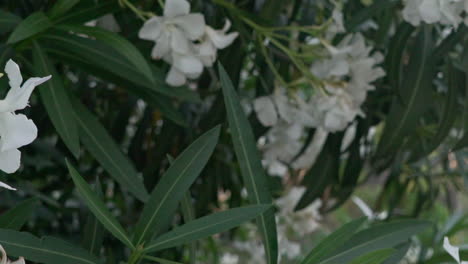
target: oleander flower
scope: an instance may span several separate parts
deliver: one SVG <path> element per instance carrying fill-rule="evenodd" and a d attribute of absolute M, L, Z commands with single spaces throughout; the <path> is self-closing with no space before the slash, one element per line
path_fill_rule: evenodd
<path fill-rule="evenodd" d="M 450 255 L 456 260 L 458 264 L 468 264 L 468 261 L 462 261 L 459 252 L 459 248 L 450 244 L 448 237 L 444 237 L 443 247 L 447 252 Z"/>
<path fill-rule="evenodd" d="M 231 22 L 227 19 L 224 26 L 222 30 L 216 30 L 209 26 L 205 26 L 205 34 L 201 43 L 196 46 L 198 51 L 198 55 L 201 59 L 205 67 L 211 67 L 216 59 L 217 55 L 217 50 L 225 48 L 232 44 L 239 34 L 236 32 L 234 32 L 227 34 L 231 26 Z"/>
<path fill-rule="evenodd" d="M 2 255 L 0 260 L 0 264 L 25 264 L 25 261 L 23 257 L 20 257 L 18 260 L 14 261 L 9 260 L 7 256 L 6 252 L 2 246 L 0 244 L 0 251 Z"/>
<path fill-rule="evenodd" d="M 440 23 L 457 27 L 462 21 L 461 15 L 464 10 L 466 3 L 465 4 L 458 0 L 405 0 L 405 6 L 402 13 L 404 20 L 405 20 L 415 26 L 419 26 L 423 22 L 428 23 L 426 24 Z"/>
<path fill-rule="evenodd" d="M 5 71 L 9 80 L 10 89 L 7 94 L 4 100 L 0 100 L 0 170 L 9 173 L 14 173 L 19 169 L 20 165 L 21 153 L 18 149 L 23 146 L 30 144 L 37 136 L 37 128 L 34 123 L 23 114 L 16 114 L 15 112 L 23 109 L 28 106 L 29 99 L 35 87 L 43 83 L 51 78 L 51 76 L 40 78 L 31 78 L 24 82 L 18 65 L 14 61 L 10 60 L 6 63 Z M 0 186 L 9 189 L 15 189 L 1 182 Z"/>

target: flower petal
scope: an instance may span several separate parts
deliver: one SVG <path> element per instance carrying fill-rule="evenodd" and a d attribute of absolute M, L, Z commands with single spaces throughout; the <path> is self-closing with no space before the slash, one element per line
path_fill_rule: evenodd
<path fill-rule="evenodd" d="M 0 127 L 2 128 L 0 131 L 0 150 L 1 152 L 9 150 L 16 149 L 20 147 L 31 143 L 37 136 L 37 128 L 33 122 L 33 121 L 28 119 L 25 115 L 21 114 L 17 115 L 12 113 L 0 113 Z"/>
<path fill-rule="evenodd" d="M 170 70 L 167 76 L 166 77 L 166 83 L 167 83 L 172 86 L 180 86 L 186 83 L 186 76 L 180 71 L 175 67 L 173 65 Z"/>
<path fill-rule="evenodd" d="M 170 44 L 171 40 L 167 33 L 163 32 L 157 41 L 156 44 L 152 50 L 151 56 L 155 59 L 159 59 L 163 57 L 171 52 L 171 46 Z"/>
<path fill-rule="evenodd" d="M 22 257 L 21 257 L 16 261 L 10 263 L 12 264 L 26 264 L 24 258 Z"/>
<path fill-rule="evenodd" d="M 9 190 L 16 191 L 16 189 L 0 181 L 0 188 L 4 188 Z M 0 263 L 0 264 L 4 263 L 2 262 Z M 16 263 L 15 261 L 14 263 Z M 13 264 L 12 262 L 11 264 Z"/>
<path fill-rule="evenodd" d="M 258 98 L 254 100 L 254 109 L 260 122 L 265 126 L 273 126 L 277 123 L 278 119 L 278 117 L 276 109 L 274 104 L 272 100 L 269 96 L 264 96 Z"/>
<path fill-rule="evenodd" d="M 156 16 L 150 19 L 144 23 L 143 27 L 139 31 L 138 35 L 140 39 L 150 40 L 154 41 L 158 39 L 161 34 L 164 20 L 164 18 Z"/>
<path fill-rule="evenodd" d="M 207 25 L 206 29 L 206 33 L 213 43 L 215 47 L 219 49 L 223 49 L 232 44 L 233 41 L 238 37 L 238 33 L 236 32 L 231 33 L 226 35 L 226 33 L 229 28 L 230 23 L 228 19 L 223 29 L 224 30 L 215 30 Z"/>
<path fill-rule="evenodd" d="M 205 30 L 205 20 L 203 15 L 198 13 L 193 13 L 195 14 L 189 14 L 184 16 L 180 16 L 172 19 L 171 22 L 178 26 L 178 27 L 182 29 L 186 37 L 191 40 L 196 40 L 200 38 L 204 34 Z"/>
<path fill-rule="evenodd" d="M 199 59 L 192 55 L 186 55 L 173 53 L 173 65 L 179 70 L 186 75 L 190 75 L 191 78 L 195 78 L 202 73 L 203 69 L 203 65 L 201 61 Z"/>
<path fill-rule="evenodd" d="M 16 149 L 11 149 L 13 150 L 9 150 L 1 152 L 0 153 L 0 170 L 4 171 L 6 173 L 10 174 L 15 172 L 19 169 L 20 165 L 21 153 L 20 151 Z M 1 186 L 4 187 L 6 186 Z"/>
<path fill-rule="evenodd" d="M 172 31 L 171 38 L 171 47 L 173 51 L 179 53 L 183 54 L 187 54 L 191 52 L 191 44 L 184 34 L 183 31 L 175 27 Z"/>
<path fill-rule="evenodd" d="M 17 110 L 21 110 L 28 106 L 29 99 L 35 87 L 49 80 L 52 76 L 48 76 L 43 78 L 31 78 L 26 81 L 21 88 L 19 87 L 12 87 L 7 94 L 4 100 L 0 102 L 0 112 L 13 112 Z"/>
<path fill-rule="evenodd" d="M 460 259 L 459 252 L 459 248 L 452 245 L 451 245 L 449 240 L 448 237 L 444 237 L 443 247 L 447 252 L 449 254 L 459 263 L 461 262 Z"/>
<path fill-rule="evenodd" d="M 21 85 L 23 81 L 19 66 L 12 60 L 10 59 L 7 63 L 5 67 L 5 71 L 7 75 L 9 80 L 9 84 L 11 88 L 19 88 Z"/>
<path fill-rule="evenodd" d="M 184 0 L 166 0 L 164 10 L 164 16 L 167 17 L 174 17 L 189 14 L 190 10 L 190 4 L 188 1 Z"/>

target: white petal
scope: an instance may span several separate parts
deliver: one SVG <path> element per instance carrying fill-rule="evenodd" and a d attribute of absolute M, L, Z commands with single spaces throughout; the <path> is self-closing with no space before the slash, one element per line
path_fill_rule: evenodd
<path fill-rule="evenodd" d="M 183 31 L 177 28 L 175 28 L 170 32 L 172 32 L 171 37 L 171 46 L 172 50 L 178 53 L 185 54 L 190 53 L 191 51 L 191 44 L 184 34 Z"/>
<path fill-rule="evenodd" d="M 186 82 L 186 76 L 175 67 L 173 65 L 170 70 L 166 78 L 166 83 L 167 83 L 172 86 L 180 86 L 185 84 Z"/>
<path fill-rule="evenodd" d="M 218 49 L 223 49 L 232 44 L 233 41 L 238 37 L 238 33 L 236 32 L 231 33 L 226 35 L 226 31 L 222 30 L 215 30 L 207 25 L 206 29 L 206 33 L 213 43 Z"/>
<path fill-rule="evenodd" d="M 443 246 L 446 251 L 459 263 L 460 263 L 459 248 L 451 245 L 449 240 L 448 237 L 444 237 L 444 239 Z"/>
<path fill-rule="evenodd" d="M 0 244 L 0 251 L 2 255 L 0 264 L 6 264 L 7 262 L 7 255 L 3 247 Z"/>
<path fill-rule="evenodd" d="M 143 27 L 139 31 L 138 35 L 140 39 L 150 40 L 154 41 L 158 39 L 161 34 L 163 26 L 164 19 L 161 17 L 155 16 L 150 19 L 144 23 Z"/>
<path fill-rule="evenodd" d="M 187 15 L 183 16 L 180 16 L 172 19 L 171 22 L 178 26 L 178 27 L 182 29 L 186 37 L 191 40 L 196 40 L 200 38 L 204 33 L 205 29 L 205 23 L 204 16 L 201 14 L 196 13 Z"/>
<path fill-rule="evenodd" d="M 164 16 L 167 17 L 172 17 L 184 15 L 189 14 L 190 10 L 190 4 L 188 1 L 184 0 L 166 0 L 165 6 L 164 9 Z"/>
<path fill-rule="evenodd" d="M 25 115 L 21 114 L 17 115 L 12 113 L 1 113 L 0 116 L 0 151 L 10 150 L 19 148 L 25 145 L 29 144 L 36 139 L 37 135 L 37 128 L 33 122 L 33 121 L 28 119 Z"/>
<path fill-rule="evenodd" d="M 26 264 L 24 259 L 25 258 L 21 257 L 16 261 L 15 261 L 10 264 Z"/>
<path fill-rule="evenodd" d="M 171 40 L 167 33 L 163 33 L 159 38 L 157 41 L 155 46 L 153 47 L 151 55 L 153 59 L 160 59 L 165 56 L 171 52 L 171 48 L 170 44 Z"/>
<path fill-rule="evenodd" d="M 276 110 L 274 104 L 272 100 L 269 96 L 264 96 L 258 98 L 254 100 L 254 109 L 260 122 L 265 126 L 273 126 L 277 123 L 278 119 L 277 111 Z"/>
<path fill-rule="evenodd" d="M 21 153 L 19 150 L 15 149 L 11 150 L 5 151 L 4 152 L 0 152 L 0 170 L 4 171 L 6 173 L 10 174 L 15 172 L 19 169 L 20 165 Z"/>
<path fill-rule="evenodd" d="M 12 112 L 23 109 L 28 105 L 29 99 L 35 87 L 49 80 L 52 76 L 48 76 L 43 78 L 31 78 L 26 81 L 21 88 L 19 87 L 12 87 L 7 94 L 4 100 L 0 102 L 0 112 Z"/>
<path fill-rule="evenodd" d="M 19 88 L 21 85 L 23 81 L 19 66 L 12 60 L 10 59 L 7 63 L 5 67 L 5 71 L 7 75 L 9 80 L 9 84 L 11 88 Z"/>
<path fill-rule="evenodd" d="M 429 24 L 434 23 L 440 21 L 441 17 L 440 9 L 438 4 L 438 0 L 423 0 L 423 1 L 419 7 L 419 8 L 423 21 Z"/>
<path fill-rule="evenodd" d="M 204 41 L 198 45 L 196 45 L 197 55 L 201 60 L 206 67 L 212 67 L 213 64 L 216 59 L 217 55 L 217 50 L 214 46 L 210 40 L 206 40 Z"/>
<path fill-rule="evenodd" d="M 174 58 L 173 64 L 176 68 L 182 72 L 187 75 L 196 76 L 201 74 L 203 70 L 203 65 L 201 61 L 193 55 L 189 55 L 173 54 L 173 60 Z"/>
<path fill-rule="evenodd" d="M 0 181 L 0 188 L 4 188 L 9 190 L 16 191 L 16 189 Z"/>

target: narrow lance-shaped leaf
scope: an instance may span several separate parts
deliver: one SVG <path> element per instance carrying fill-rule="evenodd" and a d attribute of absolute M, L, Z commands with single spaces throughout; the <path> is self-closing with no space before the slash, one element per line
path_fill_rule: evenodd
<path fill-rule="evenodd" d="M 395 251 L 396 250 L 390 248 L 388 249 L 383 249 L 372 252 L 357 258 L 353 260 L 350 264 L 381 264 L 392 255 Z"/>
<path fill-rule="evenodd" d="M 91 254 L 98 255 L 102 246 L 102 243 L 104 239 L 104 235 L 105 231 L 104 228 L 98 219 L 90 212 L 88 215 L 84 230 L 84 232 L 82 240 L 82 244 L 84 248 L 88 250 Z M 102 199 L 104 196 L 102 192 L 102 187 L 99 180 L 97 179 L 95 184 L 94 189 L 99 199 Z"/>
<path fill-rule="evenodd" d="M 256 217 L 264 212 L 272 206 L 270 205 L 258 205 L 254 206 L 251 206 L 240 208 L 231 209 L 226 211 L 217 213 L 194 220 L 174 229 L 171 231 L 160 236 L 145 247 L 144 252 L 148 253 L 185 244 L 189 242 L 204 238 L 219 233 L 226 231 L 240 225 L 241 224 Z"/>
<path fill-rule="evenodd" d="M 401 97 L 394 99 L 390 112 L 386 120 L 385 128 L 378 147 L 377 156 L 384 157 L 386 153 L 391 152 L 399 148 L 408 134 L 415 129 L 421 116 L 429 104 L 431 91 L 431 85 L 434 72 L 434 63 L 431 57 L 433 46 L 433 41 L 431 35 L 431 31 L 429 27 L 424 27 L 420 33 L 417 41 L 414 45 L 411 55 L 410 62 L 401 86 L 399 90 Z"/>
<path fill-rule="evenodd" d="M 59 26 L 59 28 L 69 31 L 88 35 L 95 38 L 99 41 L 105 43 L 111 47 L 133 64 L 133 66 L 139 70 L 141 74 L 145 76 L 148 82 L 152 83 L 152 85 L 156 85 L 154 77 L 151 69 L 148 63 L 138 49 L 134 45 L 124 38 L 117 34 L 97 27 L 93 27 L 70 25 L 64 26 Z"/>
<path fill-rule="evenodd" d="M 18 24 L 21 22 L 21 18 L 11 13 L 0 10 L 0 34 L 2 34 L 11 30 Z"/>
<path fill-rule="evenodd" d="M 7 229 L 0 229 L 0 244 L 3 246 L 10 256 L 20 257 L 21 256 L 25 258 L 27 262 L 31 261 L 39 263 L 52 264 L 96 264 L 100 263 L 99 259 L 80 248 L 65 241 L 51 237 L 45 237 L 40 239 L 28 233 L 15 231 Z"/>
<path fill-rule="evenodd" d="M 80 0 L 58 0 L 53 6 L 51 10 L 48 13 L 50 18 L 53 19 L 65 14 L 77 4 L 78 4 Z"/>
<path fill-rule="evenodd" d="M 131 162 L 122 152 L 119 147 L 93 114 L 80 103 L 77 98 L 72 95 L 70 95 L 74 111 L 74 115 L 79 128 L 80 136 L 82 142 L 86 148 L 93 156 L 111 176 L 114 179 L 120 184 L 122 188 L 129 191 L 141 201 L 145 201 L 148 199 L 149 195 L 143 183 L 141 178 Z"/>
<path fill-rule="evenodd" d="M 103 201 L 101 201 L 97 195 L 86 182 L 71 164 L 67 161 L 68 170 L 73 180 L 78 191 L 87 205 L 89 209 L 103 225 L 106 229 L 127 246 L 132 249 L 135 248 L 123 228 L 109 211 Z"/>
<path fill-rule="evenodd" d="M 0 215 L 0 228 L 10 229 L 15 230 L 20 230 L 23 225 L 27 222 L 37 206 L 39 202 L 37 198 L 31 198 L 15 206 L 15 207 Z"/>
<path fill-rule="evenodd" d="M 47 56 L 37 42 L 34 42 L 33 51 L 34 62 L 36 73 L 41 76 L 53 75 L 52 76 L 51 80 L 42 85 L 39 89 L 41 98 L 48 114 L 55 128 L 65 144 L 75 157 L 79 157 L 79 141 L 76 123 L 70 101 L 67 95 L 60 76 L 56 71 L 53 65 Z"/>
<path fill-rule="evenodd" d="M 139 221 L 135 229 L 134 244 L 137 246 L 149 241 L 155 235 L 159 234 L 167 228 L 170 223 L 171 219 L 184 195 L 203 169 L 213 152 L 218 141 L 220 127 L 217 126 L 204 134 L 194 142 L 178 157 L 164 174 L 157 185 L 152 192 L 150 197 L 146 203 Z"/>
<path fill-rule="evenodd" d="M 346 263 L 365 254 L 375 251 L 387 248 L 391 248 L 406 241 L 411 237 L 426 229 L 430 226 L 430 222 L 415 220 L 404 220 L 406 221 L 401 221 L 379 224 L 373 227 L 364 230 L 352 236 L 346 243 L 339 247 L 329 256 L 323 259 L 316 264 L 339 264 Z"/>
<path fill-rule="evenodd" d="M 46 30 L 52 26 L 52 24 L 48 18 L 45 14 L 41 12 L 37 12 L 30 15 L 19 24 L 11 34 L 7 42 L 9 44 L 13 44 L 33 36 L 37 34 Z"/>
<path fill-rule="evenodd" d="M 269 188 L 269 183 L 261 164 L 260 155 L 256 146 L 252 130 L 241 105 L 232 83 L 222 65 L 219 63 L 219 72 L 229 124 L 236 156 L 238 158 L 242 176 L 248 192 L 249 198 L 253 204 L 271 204 L 272 200 Z M 277 264 L 278 247 L 276 225 L 273 209 L 266 212 L 257 218 L 257 224 L 262 235 L 268 264 Z"/>
<path fill-rule="evenodd" d="M 367 218 L 359 218 L 348 223 L 344 225 L 339 229 L 328 236 L 306 256 L 302 262 L 301 260 L 301 264 L 312 264 L 317 263 L 324 258 L 328 256 L 338 247 L 342 245 L 359 230 L 360 227 L 366 222 Z"/>

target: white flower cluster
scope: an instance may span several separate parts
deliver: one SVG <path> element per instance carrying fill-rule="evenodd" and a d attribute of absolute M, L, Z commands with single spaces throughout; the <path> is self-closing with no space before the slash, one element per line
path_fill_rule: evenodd
<path fill-rule="evenodd" d="M 21 153 L 18 149 L 23 146 L 27 145 L 34 141 L 37 136 L 37 128 L 34 123 L 23 114 L 15 114 L 15 111 L 21 110 L 27 107 L 29 99 L 35 87 L 43 83 L 51 78 L 51 76 L 40 78 L 31 78 L 24 82 L 19 68 L 17 64 L 11 60 L 6 63 L 5 71 L 9 80 L 9 86 L 11 87 L 4 100 L 0 100 L 0 170 L 9 173 L 13 173 L 19 169 L 20 165 Z M 0 187 L 6 188 L 11 190 L 15 189 L 0 181 Z"/>
<path fill-rule="evenodd" d="M 402 13 L 404 19 L 412 25 L 417 26 L 424 22 L 428 24 L 439 23 L 456 27 L 464 21 L 468 26 L 468 19 L 463 19 L 463 12 L 468 13 L 468 0 L 405 0 L 405 6 Z"/>
<path fill-rule="evenodd" d="M 264 144 L 260 144 L 264 154 L 264 162 L 271 174 L 284 175 L 286 171 L 286 164 L 293 162 L 292 167 L 296 169 L 307 168 L 313 164 L 329 133 L 345 130 L 358 115 L 363 115 L 361 107 L 366 98 L 368 91 L 375 89 L 373 82 L 386 74 L 384 70 L 377 65 L 383 61 L 383 55 L 378 52 L 372 53 L 372 47 L 366 45 L 364 37 L 358 33 L 348 35 L 335 47 L 327 46 L 328 58 L 314 63 L 311 67 L 311 72 L 324 82 L 324 91 L 317 92 L 312 97 L 308 98 L 299 90 L 289 93 L 283 89 L 278 89 L 271 95 L 257 98 L 254 102 L 254 109 L 260 122 L 267 127 L 271 127 L 264 139 Z M 317 128 L 312 142 L 302 156 L 296 157 L 302 149 L 306 128 Z M 332 26 L 329 36 L 334 36 L 341 26 Z M 342 17 L 334 12 L 334 18 L 339 19 Z M 338 21 L 334 24 L 341 25 L 342 21 Z"/>
<path fill-rule="evenodd" d="M 237 32 L 227 34 L 230 27 L 230 23 L 227 19 L 224 29 L 216 30 L 205 24 L 205 20 L 203 15 L 199 13 L 190 13 L 190 3 L 186 0 L 167 0 L 165 4 L 163 16 L 156 16 L 146 21 L 139 33 L 139 38 L 156 42 L 152 52 L 153 59 L 162 59 L 172 66 L 166 78 L 166 82 L 173 86 L 179 86 L 185 84 L 188 79 L 194 79 L 199 77 L 203 71 L 203 67 L 211 67 L 216 59 L 218 49 L 223 49 L 230 45 L 238 36 Z"/>
<path fill-rule="evenodd" d="M 275 202 L 279 210 L 276 215 L 279 249 L 279 259 L 294 260 L 303 254 L 299 241 L 319 228 L 319 222 L 321 218 L 319 211 L 322 202 L 318 200 L 300 211 L 295 212 L 294 208 L 302 195 L 305 191 L 305 187 L 293 187 L 283 196 Z M 259 241 L 256 230 L 254 226 L 249 226 L 249 231 L 247 241 L 238 241 L 234 242 L 233 246 L 236 252 L 241 254 L 225 253 L 221 258 L 221 264 L 261 264 L 265 263 L 265 255 L 263 246 Z"/>
<path fill-rule="evenodd" d="M 25 261 L 23 257 L 20 257 L 18 260 L 14 261 L 9 260 L 5 250 L 4 249 L 0 244 L 0 251 L 2 255 L 0 260 L 0 264 L 25 264 Z"/>

